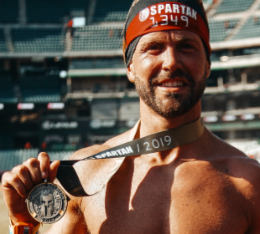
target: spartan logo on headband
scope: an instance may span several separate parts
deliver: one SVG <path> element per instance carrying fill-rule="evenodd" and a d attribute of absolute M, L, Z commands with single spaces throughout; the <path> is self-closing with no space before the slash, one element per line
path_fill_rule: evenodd
<path fill-rule="evenodd" d="M 156 27 L 159 25 L 164 26 L 172 24 L 175 24 L 176 26 L 181 23 L 178 21 L 185 21 L 185 27 L 189 27 L 189 18 L 193 19 L 197 22 L 197 12 L 193 9 L 190 7 L 185 5 L 179 4 L 161 3 L 163 4 L 159 4 L 150 6 L 150 9 L 146 8 L 139 13 L 139 18 L 141 22 L 143 22 L 148 19 L 149 15 L 151 15 L 150 19 L 153 23 L 152 27 Z"/>
<path fill-rule="evenodd" d="M 139 15 L 139 19 L 142 23 L 143 22 L 149 17 L 150 13 L 149 8 L 146 8 L 140 12 Z"/>
<path fill-rule="evenodd" d="M 197 12 L 193 9 L 190 7 L 183 4 L 175 4 L 165 3 L 163 4 L 153 5 L 150 7 L 151 11 L 151 15 L 162 14 L 167 14 L 171 13 L 176 14 L 180 14 L 188 16 L 196 20 L 197 20 Z"/>

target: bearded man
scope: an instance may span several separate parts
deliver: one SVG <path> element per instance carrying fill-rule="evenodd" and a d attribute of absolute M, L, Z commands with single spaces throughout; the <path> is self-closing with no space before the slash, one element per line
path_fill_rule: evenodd
<path fill-rule="evenodd" d="M 254 160 L 249 158 L 241 152 L 220 140 L 203 127 L 200 120 L 201 108 L 200 99 L 205 87 L 205 82 L 210 73 L 210 52 L 208 23 L 201 1 L 187 0 L 162 1 L 158 0 L 140 0 L 134 2 L 127 17 L 124 33 L 124 54 L 129 80 L 135 83 L 136 89 L 140 96 L 140 120 L 133 129 L 100 145 L 93 146 L 76 152 L 70 159 L 81 159 L 135 139 L 139 139 L 160 132 L 167 134 L 169 129 L 180 129 L 176 135 L 167 135 L 163 138 L 153 139 L 152 143 L 154 148 L 166 145 L 170 142 L 177 142 L 181 139 L 182 143 L 170 149 L 138 155 L 125 158 L 102 190 L 93 196 L 77 197 L 69 195 L 70 199 L 67 212 L 61 220 L 53 225 L 47 233 L 63 234 L 84 233 L 99 234 L 207 234 L 260 234 L 260 165 Z M 29 215 L 24 201 L 32 187 L 47 178 L 53 182 L 59 166 L 58 161 L 51 163 L 46 153 L 41 153 L 37 159 L 31 159 L 3 175 L 4 198 L 9 210 L 11 225 L 15 225 L 21 221 L 32 224 L 36 227 L 39 223 Z M 91 167 L 86 164 L 80 164 L 77 172 L 83 187 L 88 184 L 90 178 L 85 174 L 90 170 L 106 169 L 104 160 L 95 160 L 95 166 Z M 144 142 L 147 151 L 151 150 L 151 144 Z M 100 155 L 114 155 L 115 150 Z"/>

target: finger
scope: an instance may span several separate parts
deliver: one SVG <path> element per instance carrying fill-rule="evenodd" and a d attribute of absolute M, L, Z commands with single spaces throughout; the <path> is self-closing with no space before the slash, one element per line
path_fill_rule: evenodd
<path fill-rule="evenodd" d="M 42 182 L 41 173 L 40 169 L 39 162 L 36 158 L 33 158 L 29 159 L 22 164 L 25 165 L 28 169 L 30 176 L 34 184 L 38 184 Z"/>
<path fill-rule="evenodd" d="M 12 171 L 13 173 L 17 175 L 25 186 L 28 191 L 32 190 L 31 189 L 34 185 L 29 172 L 28 168 L 24 165 L 19 165 L 15 167 L 14 167 Z"/>
<path fill-rule="evenodd" d="M 20 179 L 19 176 L 14 173 L 10 172 L 6 172 L 3 176 L 2 184 L 4 188 L 11 189 L 15 189 L 16 191 L 21 197 L 26 198 L 27 198 L 28 192 L 25 186 Z"/>
<path fill-rule="evenodd" d="M 38 159 L 40 163 L 40 165 L 41 175 L 42 179 L 47 179 L 49 175 L 50 161 L 50 159 L 47 153 L 43 152 L 38 155 Z"/>
<path fill-rule="evenodd" d="M 49 181 L 52 182 L 53 182 L 56 177 L 57 173 L 60 163 L 60 161 L 53 161 L 50 165 Z"/>

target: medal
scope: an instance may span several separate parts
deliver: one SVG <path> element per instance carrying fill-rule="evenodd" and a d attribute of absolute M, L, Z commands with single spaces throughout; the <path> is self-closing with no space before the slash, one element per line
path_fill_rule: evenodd
<path fill-rule="evenodd" d="M 68 203 L 66 195 L 60 187 L 52 183 L 45 182 L 38 185 L 33 188 L 29 194 L 27 201 L 27 207 L 29 212 L 34 219 L 41 223 L 51 224 L 60 220 L 64 215 L 66 211 Z"/>

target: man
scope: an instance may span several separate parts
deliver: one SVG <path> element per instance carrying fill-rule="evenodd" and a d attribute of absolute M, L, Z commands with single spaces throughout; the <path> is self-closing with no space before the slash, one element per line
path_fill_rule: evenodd
<path fill-rule="evenodd" d="M 102 190 L 98 194 L 88 197 L 74 197 L 69 195 L 70 199 L 67 212 L 61 220 L 53 225 L 47 233 L 64 234 L 80 233 L 103 234 L 209 234 L 260 234 L 260 167 L 258 163 L 216 137 L 201 125 L 197 130 L 203 133 L 196 140 L 169 150 L 126 158 L 121 166 Z M 152 134 L 199 121 L 201 110 L 200 99 L 205 87 L 205 81 L 210 73 L 210 51 L 207 21 L 200 1 L 192 0 L 161 1 L 155 0 L 140 0 L 134 2 L 127 18 L 124 35 L 124 51 L 128 77 L 135 85 L 140 97 L 141 119 L 135 128 L 100 145 L 93 146 L 76 152 L 70 159 L 81 159 L 131 140 L 141 138 Z M 4 198 L 8 208 L 12 225 L 22 221 L 39 225 L 28 213 L 24 201 L 32 187 L 48 177 L 51 182 L 55 177 L 60 162 L 54 162 L 50 165 L 47 153 L 41 153 L 37 159 L 31 159 L 3 175 Z M 81 164 L 78 174 L 83 186 L 89 182 L 84 173 L 88 171 L 88 166 Z M 189 139 L 191 132 L 185 131 L 175 138 Z M 97 167 L 102 167 L 103 160 L 97 160 Z"/>

